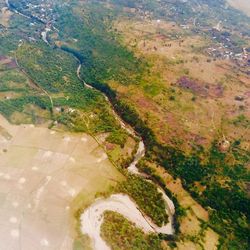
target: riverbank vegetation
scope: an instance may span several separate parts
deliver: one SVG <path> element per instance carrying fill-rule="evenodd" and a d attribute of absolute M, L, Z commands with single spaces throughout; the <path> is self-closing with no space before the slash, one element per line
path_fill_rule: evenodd
<path fill-rule="evenodd" d="M 110 134 L 106 139 L 107 142 L 113 143 L 121 146 L 121 148 L 124 148 L 126 142 L 128 138 L 128 134 L 120 130 L 116 130 L 118 131 L 112 131 L 114 132 Z"/>
<path fill-rule="evenodd" d="M 151 130 L 143 125 L 142 127 L 138 126 L 139 115 L 137 120 L 132 115 L 131 121 L 126 120 L 131 124 L 136 120 L 135 127 L 142 136 L 145 141 L 148 150 L 146 157 L 149 161 L 155 161 L 162 166 L 174 176 L 181 177 L 184 186 L 192 195 L 196 200 L 206 208 L 210 209 L 210 226 L 222 236 L 220 243 L 221 247 L 240 246 L 246 249 L 249 230 L 247 224 L 249 213 L 250 201 L 246 194 L 244 183 L 248 182 L 250 176 L 245 167 L 249 160 L 249 156 L 244 150 L 240 149 L 238 142 L 233 143 L 229 152 L 225 153 L 220 152 L 216 142 L 212 145 L 210 150 L 206 156 L 207 161 L 204 163 L 204 156 L 198 151 L 189 156 L 180 151 L 175 148 L 160 145 L 156 140 Z M 130 115 L 123 115 L 124 118 L 130 119 Z M 131 113 L 126 108 L 126 114 Z"/>
<path fill-rule="evenodd" d="M 142 230 L 138 228 L 132 223 L 119 214 L 114 212 L 106 212 L 104 215 L 104 221 L 101 227 L 101 235 L 106 242 L 110 245 L 112 249 L 116 250 L 117 249 L 123 250 L 132 249 L 137 249 L 150 250 L 152 249 L 157 250 L 161 250 L 163 249 L 161 245 L 161 239 L 156 235 L 152 234 L 146 235 Z"/>
<path fill-rule="evenodd" d="M 152 183 L 147 181 L 140 177 L 132 175 L 129 175 L 125 181 L 118 185 L 118 192 L 122 192 L 128 194 L 136 203 L 143 212 L 152 219 L 154 223 L 155 223 L 160 227 L 168 222 L 168 216 L 166 212 L 166 206 L 161 193 L 157 189 L 156 185 Z"/>
<path fill-rule="evenodd" d="M 141 74 L 148 65 L 141 59 L 136 57 L 124 47 L 117 43 L 115 34 L 111 30 L 111 23 L 117 12 L 110 9 L 103 8 L 103 5 L 99 3 L 93 3 L 89 1 L 83 5 L 85 10 L 83 15 L 77 11 L 76 6 L 73 5 L 72 9 L 65 10 L 64 8 L 58 10 L 60 13 L 60 19 L 57 23 L 59 31 L 59 38 L 62 48 L 77 56 L 77 58 L 84 63 L 80 73 L 87 82 L 115 80 L 126 86 L 141 80 Z"/>

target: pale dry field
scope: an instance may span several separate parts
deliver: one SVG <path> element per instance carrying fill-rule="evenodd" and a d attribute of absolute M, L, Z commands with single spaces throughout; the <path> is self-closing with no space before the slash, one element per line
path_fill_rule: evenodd
<path fill-rule="evenodd" d="M 250 1 L 248 0 L 227 0 L 230 5 L 235 8 L 240 10 L 249 16 L 250 16 Z"/>
<path fill-rule="evenodd" d="M 0 11 L 0 24 L 6 27 L 10 26 L 9 25 L 9 21 L 12 14 L 6 7 L 3 7 Z"/>
<path fill-rule="evenodd" d="M 107 158 L 105 152 L 101 149 L 93 138 L 85 134 L 74 134 L 51 130 L 44 127 L 35 127 L 32 125 L 20 125 L 18 126 L 9 124 L 6 119 L 0 116 L 0 249 L 9 250 L 32 250 L 49 249 L 68 250 L 73 249 L 73 242 L 76 235 L 73 221 L 74 221 L 72 205 L 81 196 L 86 204 L 91 202 L 97 192 L 105 191 L 106 188 L 121 178 L 120 174 L 111 164 Z"/>

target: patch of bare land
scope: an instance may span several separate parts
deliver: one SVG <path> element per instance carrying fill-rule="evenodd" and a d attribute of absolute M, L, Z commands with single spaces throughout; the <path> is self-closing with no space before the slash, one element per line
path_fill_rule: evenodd
<path fill-rule="evenodd" d="M 11 58 L 4 56 L 0 55 L 0 68 L 6 67 L 4 68 L 8 69 L 12 69 L 17 68 L 17 66 L 15 60 Z M 1 25 L 1 21 L 0 23 Z"/>
<path fill-rule="evenodd" d="M 89 205 L 94 198 L 96 193 L 101 191 L 105 191 L 107 187 L 120 180 L 121 176 L 119 172 L 111 165 L 105 153 L 99 146 L 93 138 L 85 134 L 79 134 L 62 132 L 32 125 L 20 125 L 18 126 L 9 124 L 6 119 L 0 116 L 0 233 L 0 249 L 9 249 L 13 250 L 20 249 L 30 250 L 49 249 L 63 249 L 68 250 L 73 249 L 73 241 L 76 236 L 74 230 L 74 210 L 79 204 L 78 202 L 80 197 L 82 207 Z"/>
<path fill-rule="evenodd" d="M 4 26 L 5 27 L 9 27 L 9 21 L 12 14 L 11 11 L 9 11 L 7 7 L 3 7 L 0 11 L 0 24 Z"/>
<path fill-rule="evenodd" d="M 247 0 L 227 0 L 228 3 L 233 7 L 243 12 L 249 16 L 250 16 L 250 2 Z"/>

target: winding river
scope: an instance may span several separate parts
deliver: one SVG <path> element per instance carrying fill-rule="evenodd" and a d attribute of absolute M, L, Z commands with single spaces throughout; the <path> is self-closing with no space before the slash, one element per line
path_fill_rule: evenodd
<path fill-rule="evenodd" d="M 48 32 L 52 30 L 50 28 L 46 26 L 44 30 L 44 31 L 41 32 L 41 36 L 43 41 L 48 45 L 50 46 L 50 45 L 47 38 L 48 36 Z"/>
<path fill-rule="evenodd" d="M 175 231 L 174 228 L 174 221 L 175 207 L 172 201 L 165 193 L 160 187 L 157 187 L 159 193 L 161 193 L 166 206 L 166 212 L 168 215 L 168 223 L 159 228 L 149 217 L 142 213 L 136 204 L 128 195 L 120 194 L 115 194 L 106 199 L 102 198 L 97 199 L 93 204 L 83 211 L 81 217 L 81 229 L 82 233 L 88 235 L 92 241 L 93 246 L 95 250 L 110 250 L 110 248 L 105 241 L 101 238 L 101 226 L 103 222 L 103 216 L 106 211 L 110 211 L 117 212 L 121 214 L 126 218 L 134 223 L 146 233 L 160 233 L 169 235 L 173 235 Z M 128 170 L 131 174 L 138 175 L 145 178 L 144 174 L 140 173 L 136 165 L 145 155 L 145 145 L 143 141 L 131 127 L 126 124 L 116 112 L 113 107 L 108 97 L 103 93 L 102 93 L 112 108 L 113 115 L 120 124 L 122 128 L 126 130 L 129 134 L 139 139 L 139 143 L 138 148 L 133 160 L 129 165 Z M 79 61 L 79 65 L 77 69 L 77 74 L 78 78 L 82 81 L 87 88 L 93 89 L 92 85 L 87 84 L 83 78 L 82 80 L 80 73 L 82 65 L 78 58 L 75 58 Z"/>
<path fill-rule="evenodd" d="M 112 211 L 120 213 L 129 220 L 133 222 L 146 233 L 152 232 L 153 233 L 159 233 L 171 235 L 175 233 L 173 223 L 174 219 L 175 207 L 172 201 L 159 186 L 157 191 L 161 193 L 166 206 L 166 212 L 168 215 L 169 220 L 167 224 L 159 227 L 147 216 L 143 214 L 134 201 L 128 196 L 124 194 L 115 194 L 106 199 L 102 198 L 97 199 L 93 204 L 84 210 L 81 216 L 81 230 L 83 234 L 87 234 L 92 241 L 93 246 L 95 250 L 110 250 L 110 248 L 107 244 L 101 237 L 100 232 L 103 221 L 103 216 L 105 211 Z M 145 155 L 145 146 L 143 141 L 131 127 L 124 122 L 114 109 L 108 97 L 103 93 L 102 93 L 112 108 L 112 111 L 116 119 L 120 124 L 122 128 L 126 130 L 129 134 L 139 139 L 139 145 L 133 160 L 127 170 L 132 174 L 138 175 L 144 178 L 146 176 L 140 173 L 136 165 Z M 20 12 L 11 4 L 6 0 L 6 4 L 9 9 L 20 15 L 46 25 L 41 34 L 42 40 L 49 46 L 51 46 L 47 37 L 49 32 L 53 26 L 51 27 L 43 21 L 36 17 L 26 15 Z M 71 52 L 67 51 L 77 59 L 79 63 L 76 73 L 78 78 L 80 79 L 87 88 L 94 89 L 91 85 L 87 84 L 84 79 L 82 79 L 80 74 L 82 65 L 79 59 Z"/>

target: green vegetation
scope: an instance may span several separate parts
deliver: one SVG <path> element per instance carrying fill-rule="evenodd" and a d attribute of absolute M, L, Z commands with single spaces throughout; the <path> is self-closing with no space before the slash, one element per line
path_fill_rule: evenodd
<path fill-rule="evenodd" d="M 62 46 L 63 49 L 75 55 L 83 64 L 81 74 L 87 82 L 100 81 L 116 80 L 120 83 L 126 85 L 140 81 L 141 74 L 146 66 L 141 60 L 137 58 L 125 48 L 118 43 L 115 36 L 110 29 L 111 23 L 116 14 L 115 11 L 105 8 L 103 5 L 96 2 L 92 4 L 90 1 L 84 5 L 85 12 L 83 16 L 73 8 L 73 9 L 63 8 L 59 10 L 60 16 L 59 23 L 58 21 L 60 39 L 72 47 Z M 73 42 L 68 38 L 73 38 L 77 40 L 77 42 Z"/>
<path fill-rule="evenodd" d="M 24 68 L 27 73 L 34 81 L 37 84 L 49 92 L 54 93 L 62 92 L 65 93 L 75 94 L 80 93 L 73 98 L 80 101 L 80 99 L 88 101 L 94 100 L 100 95 L 88 89 L 84 89 L 83 85 L 81 83 L 78 79 L 76 75 L 76 69 L 78 64 L 76 60 L 71 56 L 69 54 L 65 53 L 60 50 L 52 49 L 42 43 L 30 44 L 26 43 L 19 47 L 17 54 L 17 58 L 20 66 Z"/>
<path fill-rule="evenodd" d="M 22 86 L 27 82 L 27 78 L 17 70 L 7 70 L 1 73 L 0 74 L 0 90 L 2 91 L 6 91 L 13 90 L 18 91 L 22 89 L 24 92 L 25 90 L 26 89 L 22 87 L 29 87 L 27 86 Z"/>
<path fill-rule="evenodd" d="M 211 220 L 211 227 L 223 237 L 223 247 L 227 247 L 232 240 L 237 245 L 243 247 L 242 249 L 246 249 L 247 245 L 247 235 L 250 231 L 245 226 L 248 221 L 250 202 L 244 189 L 244 183 L 249 180 L 249 174 L 245 167 L 248 159 L 247 152 L 241 150 L 237 144 L 235 143 L 228 154 L 219 153 L 215 143 L 211 148 L 209 155 L 201 157 L 202 150 L 197 152 L 195 151 L 191 156 L 187 156 L 178 149 L 168 146 L 164 146 L 158 143 L 154 134 L 151 129 L 146 126 L 137 113 L 134 108 L 122 101 L 116 99 L 116 94 L 107 85 L 99 83 L 93 83 L 94 86 L 108 95 L 113 102 L 116 110 L 126 122 L 133 126 L 136 131 L 141 135 L 148 150 L 146 156 L 149 161 L 154 161 L 163 166 L 174 176 L 181 177 L 184 187 L 191 193 L 194 198 L 207 208 L 212 208 L 211 216 L 215 215 L 216 220 Z M 196 187 L 196 182 L 198 182 L 206 187 L 206 189 L 201 196 L 199 191 Z M 229 185 L 223 187 L 220 183 L 220 179 L 229 181 Z M 202 163 L 204 157 L 210 160 L 206 164 Z M 216 201 L 219 203 L 224 200 L 230 203 L 223 202 L 220 206 L 216 206 Z M 235 161 L 229 161 L 232 156 Z M 239 220 L 245 222 L 238 224 Z M 219 189 L 224 190 L 221 193 Z"/>
<path fill-rule="evenodd" d="M 132 175 L 129 175 L 126 181 L 121 183 L 118 188 L 118 191 L 127 193 L 129 196 L 133 198 L 143 212 L 151 218 L 158 226 L 162 226 L 168 222 L 168 217 L 166 213 L 166 210 L 165 203 L 162 197 L 162 194 L 158 192 L 157 188 L 156 188 L 155 184 L 152 183 L 145 180 L 140 177 Z"/>
<path fill-rule="evenodd" d="M 2 97 L 0 99 L 0 111 L 8 120 L 12 122 L 17 122 L 13 119 L 13 115 L 17 113 L 21 114 L 25 120 L 18 120 L 18 122 L 36 122 L 36 118 L 41 119 L 46 121 L 51 116 L 49 115 L 50 109 L 50 103 L 49 99 L 38 91 L 36 87 L 33 88 L 29 80 L 22 72 L 17 69 L 13 68 L 13 69 L 9 68 L 0 72 L 0 93 L 2 93 Z M 39 114 L 34 111 L 40 110 L 41 112 Z"/>
<path fill-rule="evenodd" d="M 5 55 L 9 54 L 16 49 L 17 45 L 18 45 L 18 41 L 16 37 L 15 38 L 14 34 L 8 33 L 6 34 L 1 34 L 0 45 L 0 53 L 1 55 Z"/>
<path fill-rule="evenodd" d="M 155 170 L 151 167 L 150 168 L 150 163 L 144 159 L 140 161 L 137 166 L 139 170 L 143 173 L 147 174 L 153 182 L 158 184 L 164 191 L 169 198 L 173 201 L 175 207 L 174 222 L 174 226 L 176 234 L 178 235 L 180 231 L 180 223 L 181 217 L 186 215 L 186 211 L 181 207 L 177 199 L 172 193 L 166 186 L 165 181 L 158 175 L 157 175 Z"/>
<path fill-rule="evenodd" d="M 78 62 L 75 57 L 59 49 L 50 47 L 38 40 L 37 42 L 28 42 L 29 36 L 35 39 L 41 36 L 36 29 L 42 25 L 40 23 L 30 26 L 26 19 L 16 15 L 11 20 L 11 31 L 1 34 L 0 45 L 0 55 L 11 55 L 13 59 L 16 57 L 19 65 L 26 74 L 26 76 L 21 72 L 16 73 L 15 70 L 6 70 L 1 74 L 0 81 L 0 92 L 14 92 L 20 94 L 9 100 L 1 100 L 1 111 L 9 120 L 13 113 L 17 112 L 21 112 L 33 117 L 42 115 L 37 109 L 35 113 L 26 112 L 27 106 L 31 104 L 48 112 L 51 115 L 47 117 L 64 125 L 73 131 L 77 131 L 95 133 L 109 132 L 110 136 L 109 140 L 122 146 L 125 144 L 126 136 L 119 124 L 114 118 L 106 101 L 99 92 L 84 87 L 83 83 L 77 78 L 76 71 L 78 66 Z M 54 109 L 52 109 L 50 97 L 53 102 Z M 31 79 L 29 84 L 26 77 Z M 119 132 L 122 136 L 118 137 Z M 19 33 L 20 29 L 23 33 Z M 24 41 L 20 42 L 21 38 Z"/>
<path fill-rule="evenodd" d="M 29 104 L 33 104 L 41 108 L 42 109 L 49 109 L 47 108 L 51 105 L 50 104 L 47 98 L 43 97 L 33 96 L 24 96 L 22 97 L 8 100 L 4 101 L 0 101 L 0 112 L 8 118 L 15 112 L 24 112 L 24 109 L 25 105 Z"/>
<path fill-rule="evenodd" d="M 137 250 L 141 249 L 146 250 L 162 250 L 161 242 L 160 238 L 156 235 L 152 234 L 146 235 L 143 231 L 138 228 L 132 223 L 119 214 L 114 212 L 106 212 L 104 215 L 104 222 L 101 228 L 101 235 L 106 242 L 110 245 L 113 250 L 125 250 L 130 249 Z"/>
<path fill-rule="evenodd" d="M 113 143 L 119 145 L 123 148 L 128 138 L 128 134 L 120 130 L 115 130 L 117 131 L 113 131 L 106 139 L 107 142 Z"/>
<path fill-rule="evenodd" d="M 61 112 L 52 118 L 65 125 L 72 130 L 90 132 L 94 133 L 120 131 L 120 127 L 111 113 L 106 101 L 101 94 L 96 91 L 84 87 L 83 83 L 77 78 L 76 71 L 78 64 L 74 57 L 69 54 L 58 49 L 51 48 L 41 43 L 29 44 L 25 43 L 17 50 L 17 57 L 20 65 L 36 84 L 50 95 L 53 100 L 54 106 L 61 108 Z"/>
<path fill-rule="evenodd" d="M 208 160 L 205 164 L 201 162 L 201 158 L 197 154 L 187 157 L 180 153 L 181 152 L 172 151 L 171 155 L 175 154 L 173 158 L 165 154 L 165 159 L 158 161 L 169 171 L 175 176 L 180 176 L 186 189 L 190 192 L 195 199 L 199 201 L 201 205 L 210 210 L 210 226 L 222 236 L 222 247 L 228 248 L 232 242 L 242 249 L 246 249 L 249 230 L 247 224 L 249 214 L 250 202 L 246 195 L 243 183 L 249 181 L 250 177 L 244 166 L 249 157 L 246 157 L 246 152 L 242 152 L 234 143 L 230 153 L 221 153 L 217 148 L 215 143 L 211 148 L 208 156 Z M 197 182 L 205 188 L 205 190 L 201 191 L 196 184 Z M 232 156 L 234 160 L 231 163 L 230 159 Z"/>
<path fill-rule="evenodd" d="M 249 128 L 250 126 L 250 120 L 243 114 L 241 115 L 240 115 L 234 119 L 232 123 L 236 126 L 242 126 L 246 128 Z"/>
<path fill-rule="evenodd" d="M 23 72 L 20 71 L 15 64 L 15 54 L 21 39 L 29 36 L 34 30 L 34 28 L 30 26 L 26 19 L 21 18 L 17 15 L 14 15 L 10 22 L 11 28 L 8 30 L 0 34 L 0 55 L 9 57 L 10 62 L 10 66 L 3 64 L 1 65 L 0 76 L 0 93 L 3 93 L 3 98 L 0 99 L 0 111 L 9 121 L 21 123 L 29 122 L 46 121 L 50 118 L 50 111 L 51 113 L 49 98 L 39 91 Z M 19 119 L 16 121 L 12 116 L 18 114 Z"/>

